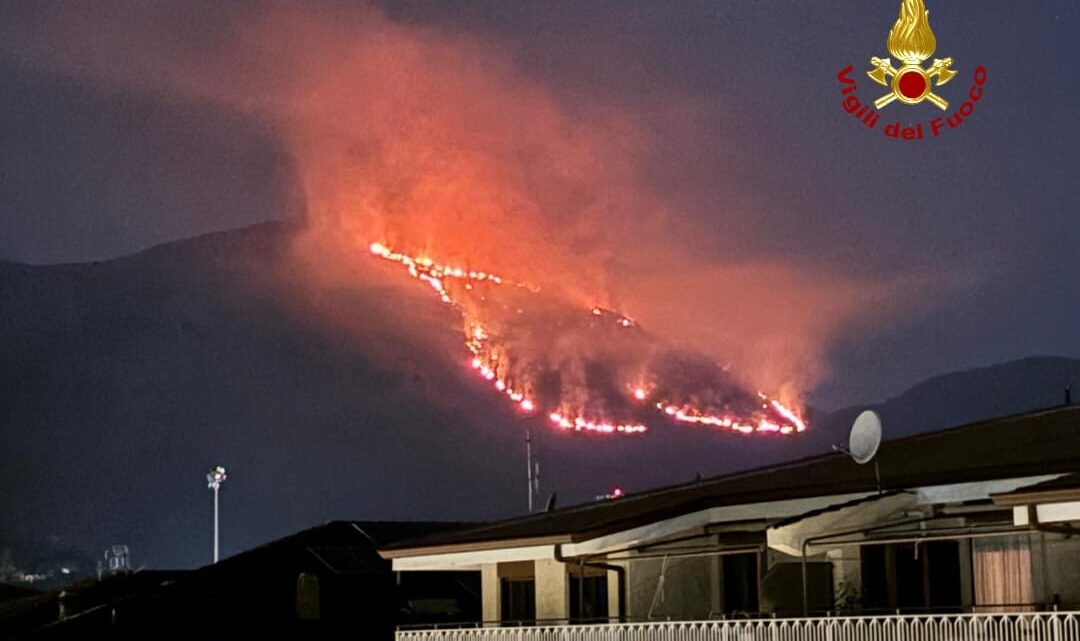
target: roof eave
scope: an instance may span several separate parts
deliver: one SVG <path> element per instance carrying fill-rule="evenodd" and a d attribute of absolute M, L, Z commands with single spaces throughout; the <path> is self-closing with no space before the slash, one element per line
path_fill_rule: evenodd
<path fill-rule="evenodd" d="M 1073 487 L 1030 491 L 1019 490 L 1011 492 L 992 495 L 992 499 L 995 504 L 1005 506 L 1014 506 L 1049 503 L 1055 503 L 1075 501 L 1080 501 L 1080 487 Z"/>
<path fill-rule="evenodd" d="M 468 542 L 463 542 L 450 544 L 379 550 L 380 557 L 389 560 L 403 558 L 448 554 L 487 551 L 500 549 L 529 547 L 562 544 L 575 542 L 576 537 L 565 534 L 547 536 Z"/>

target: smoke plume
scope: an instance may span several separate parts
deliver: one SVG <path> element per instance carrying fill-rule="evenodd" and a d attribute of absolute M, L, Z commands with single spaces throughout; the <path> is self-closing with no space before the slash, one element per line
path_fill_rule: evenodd
<path fill-rule="evenodd" d="M 832 337 L 864 320 L 869 307 L 884 312 L 896 284 L 854 280 L 769 249 L 768 240 L 757 235 L 753 212 L 716 201 L 710 211 L 681 212 L 663 196 L 672 186 L 657 184 L 658 176 L 678 176 L 683 159 L 660 151 L 668 138 L 691 139 L 701 115 L 672 94 L 673 108 L 655 111 L 600 96 L 566 95 L 521 71 L 510 43 L 421 24 L 395 22 L 374 7 L 277 3 L 166 5 L 139 2 L 101 7 L 43 3 L 33 24 L 1 26 L 6 56 L 120 90 L 215 104 L 258 120 L 289 152 L 309 229 L 296 247 L 297 265 L 312 287 L 347 287 L 351 281 L 374 278 L 371 242 L 468 270 L 479 269 L 529 286 L 529 290 L 480 298 L 480 292 L 455 291 L 466 333 L 478 322 L 493 338 L 483 346 L 500 379 L 565 412 L 617 412 L 633 418 L 637 410 L 627 400 L 627 389 L 641 386 L 679 408 L 691 404 L 713 409 L 758 408 L 758 389 L 789 403 L 827 374 L 825 355 Z M 632 319 L 634 327 L 598 327 L 587 311 L 595 307 L 616 319 Z M 451 319 L 400 319 L 401 326 L 413 331 Z M 745 247 L 736 256 L 718 250 L 734 242 Z M 394 278 L 393 287 L 415 288 L 412 279 Z"/>

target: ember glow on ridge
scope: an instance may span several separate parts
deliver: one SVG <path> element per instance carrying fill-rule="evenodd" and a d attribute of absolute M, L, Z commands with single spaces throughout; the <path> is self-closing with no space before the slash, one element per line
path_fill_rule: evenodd
<path fill-rule="evenodd" d="M 545 376 L 531 367 L 518 368 L 504 338 L 484 318 L 484 312 L 521 317 L 525 311 L 512 296 L 539 296 L 540 288 L 486 271 L 442 264 L 424 256 L 401 252 L 377 241 L 369 246 L 371 255 L 402 265 L 412 277 L 427 285 L 441 301 L 457 310 L 462 316 L 465 348 L 471 353 L 470 367 L 527 416 L 542 409 L 552 425 L 562 430 L 603 434 L 639 434 L 647 431 L 645 415 L 685 424 L 709 427 L 744 434 L 790 434 L 804 431 L 807 425 L 798 411 L 758 391 L 752 408 L 743 407 L 742 411 L 697 405 L 689 401 L 692 393 L 681 394 L 642 362 L 631 381 L 622 386 L 620 404 L 608 402 L 602 411 L 596 411 L 586 391 L 564 385 L 554 397 L 541 393 Z M 618 311 L 596 305 L 581 309 L 578 330 L 621 341 L 630 347 L 650 348 L 650 339 L 634 320 Z"/>

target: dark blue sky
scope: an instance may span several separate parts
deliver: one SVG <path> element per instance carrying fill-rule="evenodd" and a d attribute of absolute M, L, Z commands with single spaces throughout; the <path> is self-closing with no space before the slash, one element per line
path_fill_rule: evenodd
<path fill-rule="evenodd" d="M 919 281 L 916 295 L 897 311 L 830 340 L 828 351 L 832 376 L 812 396 L 826 406 L 880 399 L 932 374 L 1034 354 L 1080 355 L 1079 251 L 1080 135 L 1075 106 L 1080 95 L 1080 7 L 1066 0 L 958 2 L 928 1 L 940 56 L 952 56 L 960 75 L 940 92 L 958 103 L 977 64 L 989 69 L 985 97 L 968 123 L 937 140 L 903 144 L 866 130 L 841 110 L 836 72 L 852 63 L 865 99 L 881 93 L 863 75 L 870 56 L 886 56 L 885 37 L 896 15 L 898 1 L 615 2 L 445 2 L 410 0 L 384 6 L 392 20 L 465 33 L 503 48 L 520 72 L 548 88 L 565 105 L 599 100 L 628 105 L 643 113 L 702 105 L 709 117 L 690 142 L 672 139 L 666 154 L 679 158 L 677 175 L 657 167 L 658 187 L 690 225 L 723 237 L 729 209 L 751 212 L 754 242 L 723 247 L 731 261 L 773 255 L 849 277 L 886 279 L 894 275 Z M 288 215 L 296 206 L 288 156 L 269 127 L 213 105 L 103 84 L 41 62 L 64 3 L 9 2 L 0 7 L 0 83 L 0 258 L 37 263 L 95 260 L 123 255 L 156 243 Z M 229 39 L 231 25 L 257 19 L 265 5 L 253 2 L 224 9 L 210 3 L 157 4 L 175 20 L 175 49 L 213 49 Z M 932 106 L 886 108 L 881 126 L 895 119 L 925 121 L 938 114 Z M 120 30 L 101 35 L 103 41 L 124 32 L 125 12 L 118 8 L 107 19 Z"/>

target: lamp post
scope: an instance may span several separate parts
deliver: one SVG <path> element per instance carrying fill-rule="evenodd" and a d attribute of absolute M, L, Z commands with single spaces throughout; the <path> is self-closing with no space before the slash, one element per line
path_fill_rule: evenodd
<path fill-rule="evenodd" d="M 217 563 L 219 559 L 219 489 L 227 477 L 225 468 L 221 466 L 216 466 L 208 473 L 206 477 L 209 489 L 213 490 L 214 502 L 213 541 L 213 562 Z"/>

